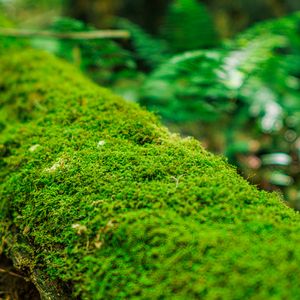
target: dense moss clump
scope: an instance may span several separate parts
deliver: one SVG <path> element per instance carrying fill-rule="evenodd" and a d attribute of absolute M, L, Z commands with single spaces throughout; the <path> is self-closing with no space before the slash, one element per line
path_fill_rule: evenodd
<path fill-rule="evenodd" d="M 46 54 L 31 50 L 7 54 L 0 58 L 0 76 L 1 104 L 0 123 L 1 137 L 0 240 L 1 252 L 14 261 L 16 267 L 30 277 L 45 298 L 50 299 L 159 299 L 300 299 L 300 219 L 298 214 L 284 205 L 279 196 L 260 191 L 239 176 L 226 161 L 205 151 L 195 139 L 182 139 L 163 128 L 153 115 L 97 86 L 83 77 L 72 67 Z"/>

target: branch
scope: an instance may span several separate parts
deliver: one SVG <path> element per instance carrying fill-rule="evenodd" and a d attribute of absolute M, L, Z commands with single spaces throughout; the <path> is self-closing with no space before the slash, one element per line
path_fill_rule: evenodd
<path fill-rule="evenodd" d="M 24 279 L 26 278 L 14 272 L 1 268 L 0 269 L 0 273 L 6 273 L 12 276 Z M 26 279 L 28 280 L 27 277 Z"/>
<path fill-rule="evenodd" d="M 121 38 L 126 39 L 130 37 L 130 33 L 128 31 L 120 30 L 100 30 L 81 32 L 58 32 L 38 30 L 20 29 L 0 28 L 0 36 L 13 37 L 48 37 L 62 39 L 67 39 L 76 40 L 83 39 L 87 40 L 96 39 Z"/>

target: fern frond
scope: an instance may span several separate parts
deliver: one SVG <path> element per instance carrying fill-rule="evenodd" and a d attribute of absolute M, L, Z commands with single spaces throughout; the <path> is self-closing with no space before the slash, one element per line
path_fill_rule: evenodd
<path fill-rule="evenodd" d="M 166 60 L 169 56 L 169 51 L 167 45 L 164 41 L 157 39 L 153 37 L 142 29 L 142 28 L 128 20 L 123 19 L 118 22 L 119 27 L 127 30 L 130 32 L 132 44 L 135 51 L 139 59 L 143 60 L 147 65 L 149 67 L 153 68 L 157 66 Z"/>
<path fill-rule="evenodd" d="M 162 31 L 163 35 L 170 44 L 172 49 L 173 49 L 177 52 L 192 50 L 203 48 L 208 48 L 214 46 L 218 43 L 218 40 L 213 21 L 205 6 L 196 0 L 175 0 L 169 7 Z"/>
<path fill-rule="evenodd" d="M 157 69 L 147 80 L 142 90 L 143 96 L 141 100 L 142 104 L 153 110 L 158 110 L 166 120 L 178 122 L 193 121 L 199 120 L 212 121 L 219 117 L 220 113 L 228 108 L 228 103 L 221 100 L 230 97 L 229 93 L 232 92 L 224 84 L 217 71 L 222 65 L 224 54 L 222 51 L 207 51 L 200 50 L 183 53 L 172 58 Z"/>

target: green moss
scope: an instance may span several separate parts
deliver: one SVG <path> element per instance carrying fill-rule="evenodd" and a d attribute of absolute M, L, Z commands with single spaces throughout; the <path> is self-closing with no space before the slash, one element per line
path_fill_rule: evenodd
<path fill-rule="evenodd" d="M 33 278 L 39 277 L 51 284 L 60 285 L 69 298 L 96 299 L 300 299 L 300 235 L 299 214 L 286 207 L 277 195 L 259 191 L 238 175 L 226 161 L 207 152 L 194 139 L 182 139 L 163 128 L 153 115 L 140 109 L 137 105 L 127 103 L 107 90 L 98 87 L 83 77 L 72 67 L 46 54 L 30 50 L 6 55 L 0 59 L 1 147 L 0 229 L 1 249 L 12 258 L 20 269 L 26 267 Z"/>

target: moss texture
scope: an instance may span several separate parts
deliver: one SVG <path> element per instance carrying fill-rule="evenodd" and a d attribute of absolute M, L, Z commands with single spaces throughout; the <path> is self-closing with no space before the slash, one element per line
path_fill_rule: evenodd
<path fill-rule="evenodd" d="M 239 176 L 234 168 L 228 165 L 224 158 L 215 156 L 205 151 L 197 141 L 190 138 L 182 139 L 164 129 L 153 115 L 99 87 L 87 80 L 68 64 L 46 54 L 32 50 L 25 50 L 0 57 L 0 98 L 1 108 L 0 119 L 1 175 L 0 200 L 0 251 L 14 260 L 16 267 L 29 275 L 40 291 L 47 291 L 43 298 L 59 299 L 133 299 L 300 299 L 300 215 L 285 206 L 278 195 L 259 191 Z"/>

